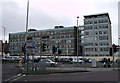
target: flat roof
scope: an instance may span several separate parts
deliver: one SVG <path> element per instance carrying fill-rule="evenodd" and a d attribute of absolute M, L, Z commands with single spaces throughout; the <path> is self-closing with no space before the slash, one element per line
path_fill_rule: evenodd
<path fill-rule="evenodd" d="M 84 15 L 84 18 L 91 17 L 101 16 L 105 15 L 109 17 L 108 18 L 110 22 L 111 25 L 111 23 L 110 18 L 108 13 L 101 13 L 97 14 L 87 15 Z"/>
<path fill-rule="evenodd" d="M 70 29 L 74 29 L 74 26 L 72 26 L 70 27 L 59 28 L 47 29 L 42 30 L 32 31 L 28 32 L 28 33 L 41 32 L 52 31 L 63 30 Z M 16 32 L 14 33 L 8 33 L 11 34 L 25 34 L 27 32 Z"/>

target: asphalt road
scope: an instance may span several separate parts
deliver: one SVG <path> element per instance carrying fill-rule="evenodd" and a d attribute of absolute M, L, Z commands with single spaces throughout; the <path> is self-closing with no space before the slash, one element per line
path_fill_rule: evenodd
<path fill-rule="evenodd" d="M 96 71 L 92 72 L 86 72 L 72 73 L 61 73 L 51 74 L 37 75 L 30 75 L 24 76 L 24 75 L 16 79 L 12 80 L 13 81 L 17 81 L 15 82 L 20 81 L 20 82 L 25 81 L 23 82 L 32 81 L 118 81 L 118 72 L 116 71 Z"/>
<path fill-rule="evenodd" d="M 8 80 L 9 79 L 13 77 L 14 76 L 19 75 L 17 74 L 21 73 L 21 70 L 17 67 L 15 67 L 19 64 L 17 63 L 5 63 L 3 64 L 2 65 L 2 81 Z"/>
<path fill-rule="evenodd" d="M 9 81 L 17 83 L 20 82 L 20 83 L 30 81 L 28 82 L 34 81 L 32 82 L 36 81 L 34 82 L 38 81 L 36 82 L 44 81 L 48 82 L 49 81 L 118 81 L 118 72 L 116 71 L 94 71 L 90 72 L 86 72 L 72 73 L 59 73 L 53 74 L 37 75 L 28 75 L 26 76 L 22 75 L 14 79 L 13 79 Z M 19 64 L 17 63 L 4 63 L 2 66 L 2 81 L 4 81 L 8 79 L 13 77 L 14 76 L 19 75 L 17 74 L 21 73 L 20 69 L 16 67 Z M 63 69 L 65 67 L 70 67 L 74 65 L 75 64 L 64 64 L 62 65 Z M 90 66 L 90 63 L 89 64 Z"/>

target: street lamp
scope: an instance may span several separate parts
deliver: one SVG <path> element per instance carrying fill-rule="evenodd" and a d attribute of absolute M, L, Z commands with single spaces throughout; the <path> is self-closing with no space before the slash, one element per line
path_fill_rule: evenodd
<path fill-rule="evenodd" d="M 77 64 L 78 62 L 78 22 L 79 16 L 77 16 Z"/>
<path fill-rule="evenodd" d="M 3 26 L 1 26 L 4 30 L 4 44 L 5 42 L 5 29 L 7 29 Z"/>
<path fill-rule="evenodd" d="M 59 46 L 59 42 L 62 40 L 58 40 L 58 47 L 57 52 L 58 54 Z M 58 59 L 60 59 L 59 54 L 58 55 Z"/>
<path fill-rule="evenodd" d="M 26 24 L 26 28 L 25 41 L 26 46 L 27 44 L 27 39 L 28 27 L 28 21 L 29 9 L 29 0 L 28 0 L 27 5 L 27 11 Z M 25 58 L 25 71 L 29 70 L 28 69 L 28 56 L 26 51 Z"/>
<path fill-rule="evenodd" d="M 7 29 L 3 26 L 1 26 L 4 30 L 4 41 L 2 45 L 2 56 L 3 56 L 5 43 L 5 29 Z"/>

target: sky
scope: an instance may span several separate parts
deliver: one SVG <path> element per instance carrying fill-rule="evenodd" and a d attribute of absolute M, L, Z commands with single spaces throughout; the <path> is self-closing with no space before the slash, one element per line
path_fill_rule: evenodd
<path fill-rule="evenodd" d="M 116 44 L 118 44 L 118 4 L 119 0 L 29 0 L 29 25 L 28 23 L 29 29 L 31 28 L 39 30 L 46 29 L 53 29 L 55 25 L 56 26 L 57 26 L 61 25 L 67 27 L 72 26 L 76 26 L 77 24 L 77 16 L 79 16 L 79 25 L 83 25 L 84 15 L 88 15 L 102 13 L 109 13 L 110 18 L 112 25 L 111 23 L 112 29 L 112 42 Z M 26 29 L 25 30 L 26 22 L 26 17 L 27 11 L 26 13 L 27 7 L 27 0 L 1 0 L 0 3 L 0 26 L 5 26 L 6 30 L 5 39 L 8 40 L 9 34 L 10 33 L 20 32 L 24 32 Z M 1 27 L 0 30 L 0 40 L 3 40 L 4 38 L 3 33 L 4 29 Z"/>

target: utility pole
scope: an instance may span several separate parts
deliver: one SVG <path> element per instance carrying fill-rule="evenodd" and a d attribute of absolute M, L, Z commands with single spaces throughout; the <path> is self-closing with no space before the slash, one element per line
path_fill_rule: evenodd
<path fill-rule="evenodd" d="M 4 37 L 2 47 L 2 57 L 3 55 L 4 53 L 5 55 L 4 51 L 5 41 L 5 29 L 6 29 L 3 25 L 2 27 L 4 30 Z"/>
<path fill-rule="evenodd" d="M 28 27 L 28 20 L 29 8 L 29 0 L 28 0 L 27 5 L 27 11 L 26 24 L 26 28 L 25 41 L 26 46 L 27 44 L 27 39 Z M 29 70 L 28 69 L 28 56 L 26 51 L 25 58 L 25 71 Z"/>
<path fill-rule="evenodd" d="M 5 42 L 5 29 L 6 29 L 3 25 L 2 27 L 4 30 L 4 44 Z"/>
<path fill-rule="evenodd" d="M 78 22 L 79 16 L 77 16 L 77 64 L 78 62 Z"/>

